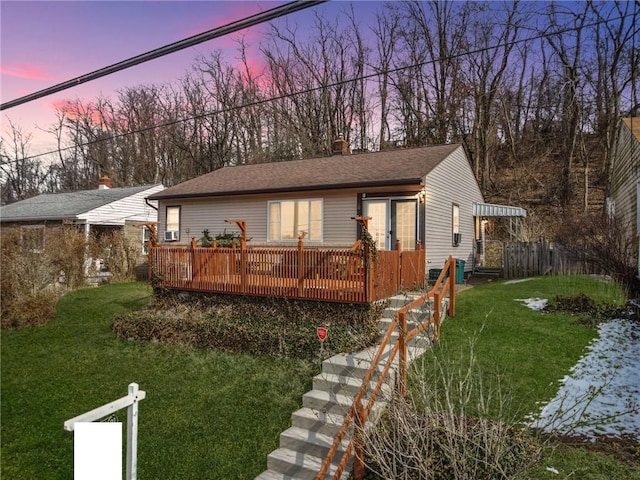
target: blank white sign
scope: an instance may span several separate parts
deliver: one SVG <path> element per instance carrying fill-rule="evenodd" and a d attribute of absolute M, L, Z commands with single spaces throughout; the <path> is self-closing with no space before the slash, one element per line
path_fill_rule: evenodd
<path fill-rule="evenodd" d="M 122 422 L 79 422 L 74 424 L 74 480 L 122 480 Z"/>

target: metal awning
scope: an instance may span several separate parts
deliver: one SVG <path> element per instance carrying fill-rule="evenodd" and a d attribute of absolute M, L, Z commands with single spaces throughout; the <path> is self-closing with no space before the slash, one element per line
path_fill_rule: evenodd
<path fill-rule="evenodd" d="M 493 204 L 483 203 L 478 203 L 474 202 L 473 207 L 473 215 L 477 217 L 517 217 L 526 218 L 527 214 L 526 210 L 520 207 Z"/>

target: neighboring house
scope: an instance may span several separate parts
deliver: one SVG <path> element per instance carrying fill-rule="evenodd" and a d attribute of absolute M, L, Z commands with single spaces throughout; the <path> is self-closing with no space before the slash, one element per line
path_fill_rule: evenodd
<path fill-rule="evenodd" d="M 359 239 L 360 231 L 355 216 L 372 217 L 367 226 L 379 249 L 392 249 L 398 241 L 403 250 L 415 249 L 418 241 L 426 247 L 426 268 L 441 268 L 449 254 L 466 262 L 465 271 L 473 268 L 475 241 L 479 234 L 473 214 L 474 203 L 481 203 L 483 198 L 462 145 L 446 145 L 384 151 L 373 153 L 349 154 L 348 144 L 341 138 L 334 143 L 334 156 L 293 161 L 225 167 L 154 194 L 150 199 L 159 201 L 158 220 L 158 236 L 163 245 L 190 245 L 192 238 L 199 240 L 206 229 L 213 238 L 219 233 L 235 231 L 235 226 L 224 220 L 245 220 L 249 246 L 296 246 L 298 237 L 303 235 L 305 247 L 339 248 L 350 247 Z"/>
<path fill-rule="evenodd" d="M 640 235 L 640 117 L 622 118 L 619 128 L 617 145 L 613 155 L 613 165 L 610 190 L 610 196 L 607 200 L 609 212 L 623 225 L 629 224 L 638 244 L 638 255 L 635 260 L 637 265 L 638 275 L 640 277 L 640 243 L 638 239 Z"/>
<path fill-rule="evenodd" d="M 46 238 L 46 229 L 66 225 L 75 225 L 83 229 L 87 237 L 91 234 L 99 235 L 117 230 L 123 231 L 125 237 L 140 242 L 139 261 L 143 262 L 150 233 L 144 224 L 154 224 L 157 220 L 157 202 L 148 202 L 146 198 L 164 189 L 162 184 L 133 187 L 111 188 L 111 180 L 107 177 L 101 177 L 99 189 L 53 194 L 44 194 L 8 205 L 0 207 L 0 225 L 4 228 L 20 228 L 29 235 L 32 241 L 36 239 L 44 245 Z"/>

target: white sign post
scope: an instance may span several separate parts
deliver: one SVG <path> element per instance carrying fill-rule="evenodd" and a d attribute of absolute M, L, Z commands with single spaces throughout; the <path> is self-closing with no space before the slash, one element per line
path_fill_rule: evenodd
<path fill-rule="evenodd" d="M 98 420 L 116 412 L 124 408 L 128 408 L 127 417 L 127 444 L 126 467 L 126 480 L 137 480 L 137 444 L 138 422 L 138 402 L 142 400 L 146 397 L 146 392 L 139 390 L 138 384 L 132 382 L 128 387 L 128 395 L 112 402 L 73 418 L 64 422 L 64 429 L 68 431 L 74 431 L 76 423 L 83 422 L 92 422 Z"/>

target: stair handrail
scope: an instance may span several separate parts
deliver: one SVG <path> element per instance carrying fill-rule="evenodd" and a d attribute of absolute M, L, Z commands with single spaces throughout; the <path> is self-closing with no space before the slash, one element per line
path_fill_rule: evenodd
<path fill-rule="evenodd" d="M 440 303 L 445 294 L 449 293 L 448 316 L 455 316 L 455 298 L 456 260 L 449 256 L 433 287 L 428 291 L 396 312 L 371 362 L 370 367 L 363 377 L 362 383 L 325 458 L 315 480 L 324 480 L 340 445 L 352 423 L 354 423 L 354 432 L 331 479 L 338 480 L 342 474 L 355 449 L 355 457 L 353 473 L 355 480 L 362 480 L 364 473 L 363 437 L 365 424 L 386 379 L 396 355 L 400 354 L 397 387 L 400 394 L 406 396 L 407 354 L 407 342 L 433 324 L 435 328 L 434 341 L 438 341 L 440 328 Z M 434 297 L 434 309 L 430 312 L 429 319 L 407 332 L 406 313 Z M 398 327 L 398 340 L 391 349 L 379 377 L 366 405 L 362 406 L 362 400 L 377 369 L 387 346 L 396 327 Z"/>

